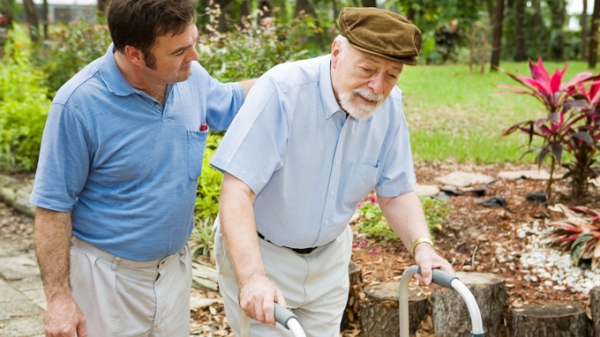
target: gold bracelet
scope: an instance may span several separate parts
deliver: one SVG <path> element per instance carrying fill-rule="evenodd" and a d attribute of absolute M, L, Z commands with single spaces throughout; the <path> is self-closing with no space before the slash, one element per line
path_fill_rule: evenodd
<path fill-rule="evenodd" d="M 418 238 L 412 242 L 412 255 L 414 258 L 415 253 L 415 250 L 418 245 L 422 243 L 426 243 L 433 247 L 433 243 L 430 239 L 424 237 Z"/>

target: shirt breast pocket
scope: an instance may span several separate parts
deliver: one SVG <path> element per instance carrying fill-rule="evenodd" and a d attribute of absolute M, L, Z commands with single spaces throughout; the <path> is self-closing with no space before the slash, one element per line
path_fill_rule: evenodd
<path fill-rule="evenodd" d="M 188 131 L 188 176 L 190 180 L 196 180 L 200 175 L 202 170 L 203 158 L 208 131 Z"/>
<path fill-rule="evenodd" d="M 351 165 L 349 173 L 346 182 L 346 186 L 344 194 L 344 203 L 354 204 L 359 202 L 371 192 L 376 185 L 379 168 L 354 162 Z"/>

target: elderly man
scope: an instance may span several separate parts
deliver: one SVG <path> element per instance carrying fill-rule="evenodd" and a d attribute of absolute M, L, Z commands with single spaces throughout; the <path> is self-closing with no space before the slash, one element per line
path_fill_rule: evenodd
<path fill-rule="evenodd" d="M 432 267 L 452 272 L 452 268 L 433 248 L 420 202 L 413 189 L 416 182 L 407 127 L 402 110 L 401 91 L 395 86 L 405 64 L 415 65 L 421 42 L 420 30 L 403 17 L 390 11 L 371 8 L 344 8 L 338 18 L 342 34 L 333 41 L 330 55 L 308 60 L 279 65 L 265 74 L 255 85 L 212 160 L 211 165 L 224 172 L 220 206 L 220 222 L 216 229 L 215 248 L 221 290 L 229 322 L 235 333 L 239 333 L 242 311 L 254 320 L 251 327 L 252 336 L 289 336 L 289 332 L 273 322 L 273 301 L 293 310 L 309 336 L 339 336 L 339 326 L 348 295 L 347 269 L 351 255 L 352 232 L 348 222 L 360 201 L 375 188 L 383 212 L 391 227 L 414 256 L 423 273 L 422 282 L 430 284 Z"/>

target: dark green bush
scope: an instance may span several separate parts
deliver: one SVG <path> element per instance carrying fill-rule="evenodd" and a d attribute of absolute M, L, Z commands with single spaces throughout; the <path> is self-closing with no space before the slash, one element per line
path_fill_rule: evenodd
<path fill-rule="evenodd" d="M 39 149 L 43 130 L 50 103 L 44 83 L 44 74 L 33 66 L 22 49 L 22 43 L 14 40 L 14 36 L 10 35 L 5 47 L 6 53 L 0 64 L 0 168 L 12 171 L 31 170 L 36 167 L 39 154 Z"/>

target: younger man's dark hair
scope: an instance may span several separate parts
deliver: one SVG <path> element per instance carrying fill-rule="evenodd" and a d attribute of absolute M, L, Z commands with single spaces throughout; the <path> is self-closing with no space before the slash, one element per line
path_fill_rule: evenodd
<path fill-rule="evenodd" d="M 196 13 L 194 8 L 195 0 L 112 0 L 107 15 L 109 29 L 114 46 L 117 50 L 123 52 L 125 47 L 129 45 L 141 50 L 144 56 L 144 60 L 149 68 L 154 68 L 156 60 L 150 51 L 158 37 L 166 34 L 177 35 L 183 33 L 190 23 L 194 22 Z"/>

